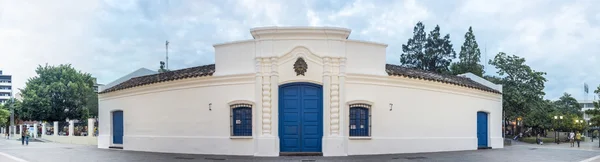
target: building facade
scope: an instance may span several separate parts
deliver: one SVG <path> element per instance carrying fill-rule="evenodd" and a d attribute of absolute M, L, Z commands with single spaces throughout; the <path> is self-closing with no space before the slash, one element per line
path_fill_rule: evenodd
<path fill-rule="evenodd" d="M 591 100 L 578 100 L 578 102 L 582 108 L 581 111 L 583 112 L 584 116 L 584 120 L 589 121 L 591 119 L 591 115 L 585 113 L 586 110 L 594 109 L 595 108 L 593 102 L 595 101 Z"/>
<path fill-rule="evenodd" d="M 317 27 L 267 27 L 250 29 L 254 39 L 214 45 L 215 51 L 215 64 L 201 66 L 132 78 L 104 90 L 99 94 L 99 125 L 98 148 L 118 147 L 128 150 L 175 153 L 274 156 L 301 153 L 311 153 L 333 156 L 473 150 L 480 148 L 503 148 L 502 127 L 502 88 L 472 74 L 457 76 L 439 74 L 392 65 L 385 62 L 387 44 L 347 39 L 351 31 L 343 28 Z"/>
<path fill-rule="evenodd" d="M 12 84 L 12 77 L 11 75 L 7 75 L 2 73 L 2 70 L 0 70 L 0 104 L 3 104 L 9 101 L 12 97 L 12 91 L 13 93 Z"/>

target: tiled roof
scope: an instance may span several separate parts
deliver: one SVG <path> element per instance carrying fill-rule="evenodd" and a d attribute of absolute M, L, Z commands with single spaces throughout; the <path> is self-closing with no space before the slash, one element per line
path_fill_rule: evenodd
<path fill-rule="evenodd" d="M 391 76 L 402 76 L 411 78 L 422 79 L 426 80 L 439 82 L 461 86 L 480 90 L 493 93 L 502 94 L 497 90 L 493 89 L 465 77 L 456 76 L 452 75 L 442 74 L 421 70 L 408 68 L 390 64 L 386 64 L 386 72 Z"/>
<path fill-rule="evenodd" d="M 132 78 L 128 80 L 99 93 L 104 93 L 116 91 L 134 87 L 163 82 L 171 81 L 176 80 L 182 79 L 199 77 L 210 76 L 215 72 L 215 67 L 215 64 L 206 65 L 177 70 L 161 73 Z"/>
<path fill-rule="evenodd" d="M 99 93 L 106 93 L 125 89 L 140 86 L 188 78 L 211 76 L 215 71 L 215 64 L 207 65 L 183 69 L 150 75 L 132 78 L 124 82 L 105 90 Z M 401 76 L 445 83 L 466 87 L 494 93 L 501 94 L 501 92 L 476 82 L 468 78 L 458 76 L 442 74 L 421 70 L 408 68 L 390 64 L 386 64 L 386 72 L 391 76 Z"/>

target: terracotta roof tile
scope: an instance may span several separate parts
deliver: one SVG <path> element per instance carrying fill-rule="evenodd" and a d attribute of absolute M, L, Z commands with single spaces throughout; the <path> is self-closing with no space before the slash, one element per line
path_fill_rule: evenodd
<path fill-rule="evenodd" d="M 176 80 L 190 78 L 209 76 L 212 76 L 215 71 L 215 64 L 207 65 L 183 69 L 150 75 L 132 78 L 124 82 L 105 90 L 99 93 L 106 93 L 131 88 L 151 84 Z M 468 78 L 458 76 L 442 74 L 421 70 L 408 68 L 390 64 L 386 64 L 386 72 L 391 76 L 402 76 L 412 78 L 439 82 L 461 86 L 499 94 L 501 94 L 501 92 L 476 82 Z"/>
<path fill-rule="evenodd" d="M 210 76 L 215 72 L 215 67 L 214 63 L 209 65 L 200 66 L 171 71 L 150 75 L 143 76 L 132 78 L 124 82 L 110 88 L 102 91 L 101 94 L 130 88 L 151 84 L 170 81 L 182 79 L 199 77 Z"/>
<path fill-rule="evenodd" d="M 415 69 L 408 68 L 396 65 L 386 64 L 386 72 L 391 76 L 401 76 L 418 79 L 422 79 L 432 81 L 440 82 L 444 83 L 457 85 L 465 87 L 472 88 L 488 92 L 496 93 L 501 95 L 501 92 L 474 81 L 468 78 L 459 76 L 443 74 L 436 73 L 423 70 Z"/>

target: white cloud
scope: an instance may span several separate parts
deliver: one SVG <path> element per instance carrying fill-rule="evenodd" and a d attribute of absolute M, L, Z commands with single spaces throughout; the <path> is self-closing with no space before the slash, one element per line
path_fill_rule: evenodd
<path fill-rule="evenodd" d="M 76 68 L 93 74 L 104 84 L 140 67 L 158 69 L 158 62 L 164 59 L 164 40 L 170 40 L 170 68 L 175 69 L 212 63 L 214 59 L 212 44 L 243 39 L 251 39 L 249 28 L 261 26 L 295 26 L 299 25 L 348 27 L 353 30 L 351 38 L 389 43 L 387 61 L 391 63 L 398 63 L 401 45 L 411 36 L 414 24 L 418 21 L 424 21 L 427 31 L 439 23 L 443 33 L 450 33 L 456 50 L 460 49 L 468 26 L 473 26 L 480 47 L 487 50 L 488 55 L 481 58 L 491 59 L 499 50 L 524 57 L 535 70 L 548 72 L 547 92 L 549 98 L 556 98 L 564 92 L 568 92 L 579 98 L 583 95 L 577 92 L 585 81 L 595 88 L 600 82 L 600 75 L 595 75 L 595 69 L 600 69 L 598 38 L 600 38 L 600 9 L 596 8 L 600 3 L 592 0 L 569 1 L 515 0 L 495 0 L 491 1 L 469 0 L 443 2 L 430 0 L 378 1 L 357 0 L 351 1 L 321 1 L 313 0 L 291 1 L 257 0 L 229 1 L 121 1 L 114 0 L 60 1 L 30 3 L 18 1 L 2 1 L 0 8 L 0 69 L 14 76 L 15 87 L 22 88 L 27 78 L 35 75 L 34 69 L 39 64 L 48 64 L 72 63 Z"/>

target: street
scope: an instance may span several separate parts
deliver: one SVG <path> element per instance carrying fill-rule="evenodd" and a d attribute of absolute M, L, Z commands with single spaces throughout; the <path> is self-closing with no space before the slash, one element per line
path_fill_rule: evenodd
<path fill-rule="evenodd" d="M 516 143 L 503 149 L 447 152 L 407 154 L 379 155 L 336 157 L 259 157 L 237 156 L 201 155 L 175 154 L 142 152 L 107 149 L 99 149 L 91 146 L 37 142 L 30 142 L 28 146 L 21 145 L 20 141 L 2 139 L 0 142 L 0 161 L 5 162 L 90 162 L 150 162 L 179 161 L 183 162 L 198 161 L 358 161 L 440 161 L 444 162 L 463 161 L 467 162 L 471 161 L 502 162 L 529 162 L 533 161 L 558 162 L 600 161 L 600 149 L 597 142 L 593 143 L 589 142 L 582 143 L 582 147 L 578 148 L 571 148 L 568 143 L 539 145 L 520 143 Z"/>

